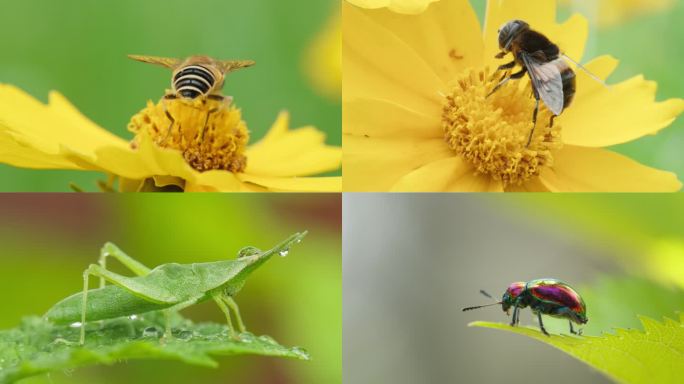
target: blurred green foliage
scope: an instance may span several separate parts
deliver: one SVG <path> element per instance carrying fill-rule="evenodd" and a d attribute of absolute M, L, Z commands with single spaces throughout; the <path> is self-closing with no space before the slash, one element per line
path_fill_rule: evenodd
<path fill-rule="evenodd" d="M 339 101 L 329 100 L 312 88 L 303 63 L 309 45 L 325 27 L 330 17 L 339 11 L 337 1 L 208 0 L 193 4 L 182 0 L 125 0 L 104 2 L 95 0 L 32 0 L 18 1 L 0 0 L 0 53 L 0 82 L 15 84 L 45 102 L 50 89 L 60 91 L 83 113 L 101 126 L 125 138 L 132 136 L 125 128 L 131 116 L 144 107 L 147 100 L 158 100 L 170 83 L 170 72 L 162 68 L 134 62 L 125 57 L 130 53 L 174 57 L 183 57 L 194 54 L 205 54 L 220 58 L 255 59 L 258 66 L 228 76 L 224 92 L 235 97 L 235 103 L 242 108 L 254 142 L 263 136 L 281 110 L 290 110 L 293 126 L 314 125 L 326 133 L 330 144 L 341 144 L 341 114 Z M 94 181 L 103 175 L 85 172 L 20 170 L 0 164 L 0 191 L 67 191 L 69 182 L 74 182 L 88 190 L 94 190 Z"/>
<path fill-rule="evenodd" d="M 612 27 L 599 28 L 595 25 L 590 25 L 590 32 L 584 56 L 580 62 L 585 63 L 595 57 L 606 54 L 610 54 L 620 60 L 620 64 L 607 83 L 615 83 L 640 74 L 658 83 L 657 100 L 684 97 L 684 77 L 680 72 L 681 63 L 684 59 L 684 26 L 681 22 L 684 18 L 684 1 L 677 0 L 673 9 L 667 11 L 637 16 Z M 677 173 L 680 180 L 684 179 L 684 158 L 681 154 L 681 149 L 684 145 L 684 118 L 680 117 L 671 125 L 656 135 L 644 137 L 632 142 L 619 145 L 611 148 L 617 152 L 624 154 L 644 164 Z M 484 17 L 486 0 L 470 0 L 482 21 Z M 569 8 L 560 7 L 558 20 L 565 20 L 572 12 Z"/>
<path fill-rule="evenodd" d="M 550 230 L 573 234 L 580 241 L 605 250 L 605 254 L 621 265 L 626 270 L 636 275 L 643 276 L 667 285 L 675 285 L 684 290 L 684 197 L 680 194 L 566 194 L 557 196 L 546 195 L 518 196 L 508 199 L 499 199 L 495 204 L 503 203 L 515 216 L 523 212 L 526 221 L 530 222 L 545 223 Z"/>
<path fill-rule="evenodd" d="M 261 357 L 241 357 L 221 358 L 218 370 L 186 366 L 162 361 L 135 362 L 109 367 L 92 367 L 80 369 L 68 376 L 55 372 L 51 376 L 28 379 L 26 383 L 202 382 L 207 383 L 231 381 L 257 383 L 341 383 L 342 355 L 341 197 L 337 195 L 164 195 L 146 194 L 123 196 L 64 194 L 36 195 L 7 195 L 0 201 L 0 243 L 4 244 L 0 257 L 0 289 L 3 306 L 0 328 L 16 327 L 26 315 L 41 315 L 57 301 L 82 289 L 82 272 L 89 264 L 97 261 L 100 247 L 107 241 L 113 241 L 129 254 L 149 266 L 172 262 L 189 263 L 233 258 L 241 247 L 248 245 L 264 248 L 270 247 L 292 233 L 307 229 L 310 235 L 285 258 L 276 258 L 256 271 L 236 298 L 246 325 L 254 334 L 268 334 L 284 345 L 300 345 L 310 352 L 313 361 L 304 362 Z M 182 314 L 194 321 L 224 321 L 223 314 L 211 303 L 204 303 L 184 310 Z M 113 261 L 109 267 L 120 273 L 129 273 Z"/>

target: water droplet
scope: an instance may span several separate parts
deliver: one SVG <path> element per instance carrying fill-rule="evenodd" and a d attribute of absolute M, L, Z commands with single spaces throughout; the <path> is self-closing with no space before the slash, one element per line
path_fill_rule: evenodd
<path fill-rule="evenodd" d="M 289 248 L 284 248 L 286 249 L 283 249 L 278 252 L 281 257 L 286 257 L 289 253 Z"/>
<path fill-rule="evenodd" d="M 304 348 L 298 347 L 293 347 L 291 350 L 293 354 L 294 354 L 298 357 L 303 359 L 308 360 L 310 359 L 310 356 L 308 352 Z"/>
<path fill-rule="evenodd" d="M 80 322 L 74 322 L 69 325 L 70 328 L 80 328 L 82 325 L 82 323 Z"/>
<path fill-rule="evenodd" d="M 244 343 L 251 343 L 255 341 L 255 337 L 252 333 L 248 332 L 244 332 L 239 335 L 239 337 L 240 341 Z"/>
<path fill-rule="evenodd" d="M 263 335 L 258 338 L 261 342 L 262 342 L 273 345 L 277 345 L 277 342 L 271 337 L 267 335 Z"/>
<path fill-rule="evenodd" d="M 138 318 L 138 316 L 136 315 L 133 315 L 129 316 L 129 319 L 132 320 L 137 320 Z"/>
<path fill-rule="evenodd" d="M 178 333 L 177 338 L 184 340 L 188 340 L 192 338 L 193 334 L 193 332 L 188 330 L 183 330 Z"/>
<path fill-rule="evenodd" d="M 262 253 L 262 251 L 258 248 L 251 246 L 247 246 L 242 248 L 238 251 L 238 256 L 236 257 L 240 258 L 252 256 Z"/>
<path fill-rule="evenodd" d="M 160 337 L 161 333 L 160 332 L 156 327 L 152 326 L 153 327 L 148 327 L 143 330 L 142 337 L 145 338 L 156 338 Z"/>

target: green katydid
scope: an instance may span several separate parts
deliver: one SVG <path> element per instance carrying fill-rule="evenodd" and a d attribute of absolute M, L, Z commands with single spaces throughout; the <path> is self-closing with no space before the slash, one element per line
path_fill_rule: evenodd
<path fill-rule="evenodd" d="M 171 337 L 169 318 L 170 313 L 210 299 L 214 300 L 224 314 L 232 337 L 237 337 L 232 324 L 230 311 L 232 310 L 240 333 L 245 332 L 245 327 L 241 319 L 238 307 L 232 297 L 242 288 L 248 275 L 275 254 L 286 255 L 291 245 L 298 243 L 306 235 L 306 231 L 291 236 L 270 250 L 262 251 L 254 247 L 246 247 L 240 250 L 236 259 L 213 262 L 186 264 L 168 263 L 151 269 L 126 254 L 113 244 L 108 243 L 102 248 L 98 264 L 91 264 L 83 273 L 84 286 L 83 291 L 66 298 L 53 306 L 45 315 L 48 320 L 57 324 L 80 323 L 80 344 L 85 344 L 85 322 L 135 315 L 152 311 L 164 310 L 167 321 L 165 333 L 166 339 Z M 130 277 L 117 274 L 106 269 L 106 261 L 111 255 L 138 276 Z M 89 289 L 89 275 L 100 277 L 100 288 Z M 105 285 L 106 280 L 114 285 Z"/>

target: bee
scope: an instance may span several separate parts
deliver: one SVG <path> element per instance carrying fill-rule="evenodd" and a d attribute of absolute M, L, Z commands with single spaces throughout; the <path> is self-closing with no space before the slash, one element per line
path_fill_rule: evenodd
<path fill-rule="evenodd" d="M 519 71 L 504 77 L 487 96 L 488 97 L 511 79 L 520 79 L 527 73 L 530 78 L 534 97 L 536 102 L 533 114 L 533 126 L 528 138 L 527 146 L 529 146 L 535 129 L 540 99 L 552 114 L 549 124 L 552 128 L 554 118 L 560 115 L 572 103 L 576 89 L 576 75 L 565 59 L 569 60 L 585 71 L 594 79 L 602 83 L 604 82 L 590 73 L 583 67 L 562 53 L 557 45 L 552 42 L 544 35 L 530 28 L 529 24 L 521 20 L 511 20 L 504 24 L 498 31 L 498 39 L 500 51 L 494 58 L 501 59 L 511 52 L 514 60 L 498 67 L 497 71 L 506 70 L 512 70 L 517 64 L 521 67 Z"/>
<path fill-rule="evenodd" d="M 150 56 L 128 55 L 133 60 L 162 66 L 172 70 L 171 90 L 167 90 L 163 98 L 164 101 L 177 99 L 188 100 L 193 100 L 201 98 L 204 103 L 208 99 L 230 104 L 232 97 L 227 97 L 221 94 L 224 85 L 226 73 L 252 66 L 256 63 L 251 60 L 220 60 L 205 56 L 193 56 L 183 59 Z M 168 111 L 164 102 L 165 113 L 171 122 L 168 132 L 170 132 L 175 120 Z M 217 112 L 218 108 L 208 110 L 205 127 L 211 114 Z"/>

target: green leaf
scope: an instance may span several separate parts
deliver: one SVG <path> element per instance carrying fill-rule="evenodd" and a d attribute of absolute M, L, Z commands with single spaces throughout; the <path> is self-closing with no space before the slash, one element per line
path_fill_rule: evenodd
<path fill-rule="evenodd" d="M 280 345 L 269 336 L 255 336 L 250 333 L 242 333 L 239 340 L 231 339 L 226 325 L 211 323 L 194 323 L 178 315 L 172 315 L 171 323 L 174 337 L 169 340 L 162 340 L 165 321 L 162 312 L 150 312 L 135 318 L 121 318 L 89 323 L 86 330 L 86 342 L 83 347 L 78 344 L 80 327 L 54 325 L 37 316 L 24 318 L 20 327 L 0 332 L 0 383 L 12 382 L 29 376 L 94 364 L 111 364 L 130 359 L 158 359 L 177 360 L 185 363 L 215 368 L 219 364 L 209 355 L 230 355 L 247 354 L 284 357 L 309 360 L 309 353 L 298 347 L 289 348 Z"/>
<path fill-rule="evenodd" d="M 610 377 L 620 382 L 631 383 L 668 383 L 681 382 L 682 370 L 684 366 L 684 314 L 678 322 L 667 318 L 660 322 L 644 316 L 639 317 L 644 329 L 643 331 L 634 329 L 616 329 L 615 334 L 605 334 L 601 336 L 594 336 L 544 335 L 538 329 L 530 327 L 512 327 L 507 324 L 476 321 L 468 325 L 504 330 L 528 336 L 553 346 L 586 363 Z"/>

